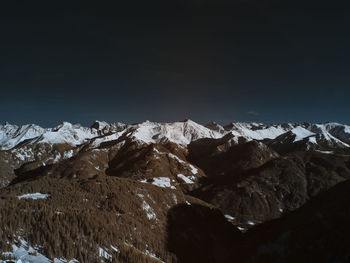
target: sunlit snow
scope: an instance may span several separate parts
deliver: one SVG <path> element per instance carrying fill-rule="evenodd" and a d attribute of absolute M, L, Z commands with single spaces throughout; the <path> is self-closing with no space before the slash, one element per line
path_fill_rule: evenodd
<path fill-rule="evenodd" d="M 304 139 L 305 138 L 315 135 L 314 133 L 309 131 L 304 128 L 300 127 L 297 127 L 291 130 L 291 131 L 295 136 L 294 142 L 300 141 Z"/>
<path fill-rule="evenodd" d="M 0 260 L 0 263 L 12 262 L 21 263 L 53 263 L 51 262 L 58 263 L 78 263 L 78 261 L 74 259 L 69 261 L 63 258 L 56 258 L 52 261 L 42 254 L 36 249 L 29 245 L 28 244 L 21 236 L 17 237 L 18 243 L 12 244 L 12 250 L 14 251 L 8 252 L 0 252 L 0 255 L 12 258 L 16 261 L 14 261 Z"/>
<path fill-rule="evenodd" d="M 165 123 L 160 123 L 147 121 L 142 123 L 127 125 L 118 123 L 114 124 L 108 124 L 104 122 L 100 122 L 102 129 L 88 128 L 80 125 L 64 122 L 60 125 L 54 128 L 49 128 L 45 129 L 34 124 L 19 126 L 7 124 L 0 126 L 0 149 L 5 150 L 12 148 L 24 141 L 29 144 L 44 142 L 50 144 L 54 144 L 67 143 L 74 146 L 87 142 L 91 140 L 90 147 L 95 148 L 100 146 L 102 142 L 115 141 L 122 137 L 127 137 L 143 143 L 163 143 L 168 141 L 176 143 L 180 145 L 180 147 L 202 138 L 220 138 L 229 133 L 233 134 L 236 138 L 242 137 L 249 141 L 250 140 L 274 139 L 283 134 L 290 131 L 296 135 L 295 142 L 307 137 L 316 135 L 321 137 L 328 141 L 333 141 L 348 147 L 350 142 L 350 126 L 335 123 L 317 124 L 310 124 L 309 126 L 293 124 L 278 125 L 267 125 L 252 123 L 232 123 L 226 128 L 221 127 L 220 132 L 208 128 L 190 120 L 181 122 Z M 22 159 L 28 157 L 19 155 L 18 158 Z M 315 143 L 311 137 L 310 142 Z M 122 138 L 120 144 L 124 139 Z"/>
<path fill-rule="evenodd" d="M 193 184 L 194 182 L 190 179 L 184 175 L 182 174 L 178 174 L 177 177 L 181 178 L 185 183 L 189 184 Z"/>
<path fill-rule="evenodd" d="M 35 199 L 33 200 L 41 199 L 45 199 L 51 196 L 49 195 L 51 194 L 35 193 L 27 193 L 29 194 L 25 194 L 17 197 L 19 198 L 17 199 Z"/>
<path fill-rule="evenodd" d="M 190 164 L 189 167 L 190 165 L 191 171 L 193 174 L 197 174 L 198 173 L 198 169 L 194 167 L 194 166 Z"/>
<path fill-rule="evenodd" d="M 233 221 L 235 218 L 230 215 L 226 214 L 224 215 L 225 217 L 228 221 Z"/>
<path fill-rule="evenodd" d="M 172 187 L 170 178 L 166 177 L 155 177 L 151 179 L 154 181 L 150 182 L 146 182 L 148 181 L 145 179 L 141 180 L 142 183 L 146 183 L 150 183 L 159 187 L 167 188 L 176 189 L 175 186 L 173 186 Z"/>

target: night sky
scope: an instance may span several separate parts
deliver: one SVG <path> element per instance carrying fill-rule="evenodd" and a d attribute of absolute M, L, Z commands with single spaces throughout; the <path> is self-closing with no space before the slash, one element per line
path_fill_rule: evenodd
<path fill-rule="evenodd" d="M 331 1 L 298 1 L 232 0 L 130 1 L 44 1 L 6 1 L 12 4 L 0 3 L 0 121 L 17 124 L 34 123 L 48 127 L 67 121 L 89 125 L 96 119 L 109 121 L 131 123 L 147 120 L 156 121 L 174 121 L 188 118 L 204 124 L 212 120 L 221 123 L 236 121 L 283 122 L 318 122 L 335 121 L 350 124 L 350 7 L 343 2 Z"/>

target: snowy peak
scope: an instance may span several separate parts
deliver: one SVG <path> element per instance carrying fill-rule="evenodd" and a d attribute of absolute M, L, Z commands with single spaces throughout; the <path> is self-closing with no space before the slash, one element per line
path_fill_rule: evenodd
<path fill-rule="evenodd" d="M 90 127 L 92 129 L 98 130 L 100 134 L 105 134 L 113 132 L 117 132 L 127 128 L 128 125 L 119 122 L 113 123 L 108 123 L 104 121 L 100 121 L 96 120 Z"/>
<path fill-rule="evenodd" d="M 223 126 L 220 125 L 215 122 L 211 121 L 213 122 L 209 122 L 206 126 L 205 124 L 205 127 L 215 131 L 223 134 L 226 133 L 226 132 Z"/>
<path fill-rule="evenodd" d="M 84 127 L 78 124 L 72 124 L 68 122 L 64 122 L 56 127 L 46 129 L 33 124 L 19 126 L 8 124 L 0 125 L 0 149 L 5 150 L 10 149 L 24 142 L 29 143 L 41 143 L 56 144 L 65 143 L 75 146 L 88 142 L 93 139 L 99 143 L 117 139 L 121 136 L 143 143 L 159 143 L 172 142 L 181 145 L 186 145 L 198 139 L 208 138 L 219 139 L 231 133 L 236 139 L 242 137 L 246 140 L 277 140 L 281 143 L 294 143 L 302 141 L 307 137 L 309 142 L 313 144 L 320 143 L 337 147 L 349 147 L 350 141 L 350 127 L 346 125 L 336 123 L 316 124 L 293 124 L 289 123 L 285 124 L 266 125 L 259 123 L 234 123 L 224 126 L 212 122 L 204 126 L 191 120 L 184 121 L 169 123 L 162 123 L 147 121 L 140 123 L 129 125 L 121 123 L 109 123 L 102 121 L 95 121 L 91 127 Z"/>
<path fill-rule="evenodd" d="M 89 128 L 83 127 L 78 124 L 73 124 L 65 122 L 60 125 L 52 129 L 47 129 L 37 141 L 38 142 L 53 144 L 67 143 L 73 145 L 78 145 L 83 143 L 87 140 L 97 136 L 96 132 Z"/>
<path fill-rule="evenodd" d="M 98 134 L 89 128 L 83 127 L 78 124 L 72 124 L 68 122 L 63 122 L 63 123 L 54 128 L 50 128 L 46 129 L 39 126 L 33 124 L 20 126 L 12 125 L 7 124 L 3 126 L 0 126 L 0 149 L 5 150 L 10 149 L 24 142 L 31 143 L 47 143 L 52 144 L 67 143 L 73 145 L 77 145 L 82 143 L 88 139 L 93 137 Z"/>
<path fill-rule="evenodd" d="M 342 141 L 346 143 L 350 142 L 350 126 L 344 125 L 340 125 L 333 127 L 330 130 L 329 128 L 329 133 L 335 137 L 336 137 Z"/>
<path fill-rule="evenodd" d="M 255 140 L 274 139 L 277 137 L 293 128 L 294 127 L 290 124 L 286 125 L 267 125 L 255 123 L 231 123 L 230 125 L 226 126 L 225 125 L 225 130 L 231 131 L 233 135 L 243 137 L 248 140 Z"/>
<path fill-rule="evenodd" d="M 2 126 L 1 124 L 0 129 L 0 149 L 8 149 L 12 148 L 22 142 L 26 140 L 41 136 L 45 131 L 45 129 L 39 126 L 32 124 L 25 125 L 21 126 L 13 125 L 6 123 L 6 124 Z"/>
<path fill-rule="evenodd" d="M 127 125 L 120 123 L 114 123 L 110 124 L 106 122 L 96 121 L 90 128 L 84 127 L 78 124 L 72 124 L 68 122 L 64 122 L 56 127 L 45 129 L 35 125 L 25 125 L 20 127 L 13 125 L 0 126 L 0 148 L 4 150 L 12 148 L 25 140 L 29 140 L 32 143 L 45 143 L 54 144 L 67 143 L 74 146 L 82 144 L 93 138 L 102 137 L 98 142 L 108 141 L 112 139 L 115 140 L 124 133 L 128 138 L 146 143 L 157 143 L 170 141 L 175 143 L 184 145 L 188 144 L 192 141 L 202 138 L 219 138 L 223 136 L 220 133 L 207 128 L 190 120 L 181 122 L 167 123 L 159 123 L 147 121 L 139 124 Z"/>
<path fill-rule="evenodd" d="M 340 146 L 345 147 L 349 147 L 350 139 L 349 127 L 347 126 L 335 123 L 328 123 L 326 124 L 315 124 L 310 127 L 310 130 L 315 133 L 316 133 L 316 136 L 317 142 L 321 142 L 330 145 Z"/>
<path fill-rule="evenodd" d="M 294 142 L 300 141 L 308 137 L 314 136 L 316 134 L 302 127 L 298 126 L 298 127 L 292 129 L 290 132 L 294 137 Z"/>
<path fill-rule="evenodd" d="M 274 148 L 280 151 L 310 150 L 335 149 L 348 148 L 350 144 L 350 134 L 347 126 L 342 124 L 334 123 L 328 123 L 324 124 L 306 124 L 300 125 L 295 127 L 289 131 L 279 136 L 268 143 L 270 145 Z"/>
<path fill-rule="evenodd" d="M 209 129 L 190 120 L 187 120 L 183 122 L 166 123 L 162 123 L 150 122 L 148 121 L 135 125 L 132 134 L 133 137 L 138 140 L 147 143 L 157 143 L 169 141 L 179 144 L 188 144 L 192 141 L 203 138 L 219 138 L 223 135 L 215 131 Z"/>
<path fill-rule="evenodd" d="M 97 120 L 89 127 L 97 130 L 102 130 L 110 125 L 108 123 L 104 121 L 99 121 Z"/>

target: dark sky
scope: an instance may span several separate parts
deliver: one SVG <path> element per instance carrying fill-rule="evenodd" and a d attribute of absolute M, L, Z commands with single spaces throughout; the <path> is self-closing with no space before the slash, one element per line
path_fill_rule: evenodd
<path fill-rule="evenodd" d="M 19 2 L 12 0 L 10 6 L 2 1 L 0 5 L 0 123 L 7 121 L 18 124 L 35 123 L 45 126 L 54 126 L 64 120 L 88 125 L 96 119 L 131 123 L 145 120 L 162 121 L 173 121 L 189 118 L 202 124 L 212 120 L 222 123 L 235 121 L 290 122 L 317 122 L 334 121 L 349 123 L 350 109 L 350 7 L 343 2 L 331 1 L 202 0 L 162 1 L 77 1 L 27 1 Z"/>

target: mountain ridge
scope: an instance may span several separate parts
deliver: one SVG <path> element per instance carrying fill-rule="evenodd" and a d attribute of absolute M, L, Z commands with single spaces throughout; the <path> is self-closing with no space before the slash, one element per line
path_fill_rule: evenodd
<path fill-rule="evenodd" d="M 345 147 L 350 147 L 350 126 L 337 123 L 311 124 L 306 123 L 302 124 L 290 123 L 268 125 L 252 122 L 253 123 L 239 122 L 233 123 L 223 126 L 212 122 L 206 125 L 202 125 L 190 120 L 186 120 L 181 122 L 165 123 L 152 122 L 148 121 L 134 124 L 113 123 L 109 123 L 102 121 L 96 121 L 89 127 L 85 127 L 78 124 L 73 124 L 65 122 L 53 128 L 43 128 L 34 124 L 29 124 L 21 126 L 8 124 L 0 125 L 0 149 L 4 150 L 8 150 L 15 147 L 24 141 L 29 143 L 44 142 L 55 144 L 60 143 L 68 143 L 76 146 L 86 141 L 103 135 L 120 133 L 121 131 L 130 132 L 130 136 L 134 136 L 135 139 L 145 143 L 158 143 L 163 140 L 168 140 L 180 144 L 188 144 L 192 141 L 203 138 L 219 138 L 231 133 L 237 138 L 242 137 L 248 140 L 256 140 L 275 139 L 279 136 L 288 132 L 299 131 L 295 135 L 298 141 L 304 139 L 300 133 L 301 130 L 310 132 L 309 137 L 315 136 L 315 140 L 326 142 L 330 144 L 339 144 Z"/>

